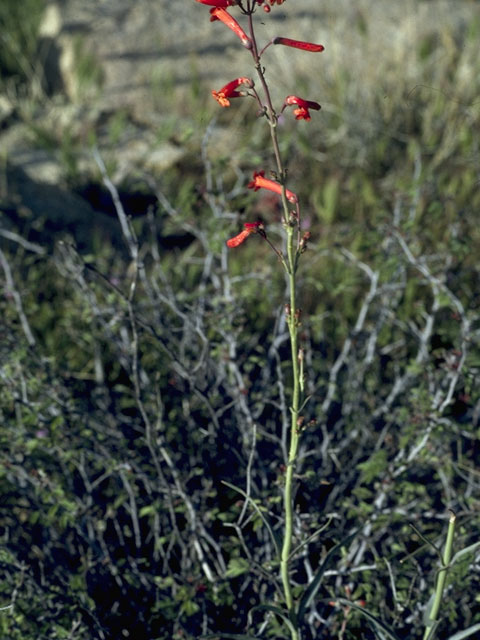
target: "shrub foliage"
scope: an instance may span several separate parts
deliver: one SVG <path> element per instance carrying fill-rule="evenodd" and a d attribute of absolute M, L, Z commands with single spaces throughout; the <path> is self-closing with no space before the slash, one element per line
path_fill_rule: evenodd
<path fill-rule="evenodd" d="M 123 231 L 91 238 L 91 246 L 80 252 L 73 238 L 50 238 L 45 247 L 27 243 L 31 227 L 18 217 L 1 237 L 0 364 L 0 607 L 1 636 L 16 639 L 144 639 L 197 638 L 204 634 L 246 632 L 249 611 L 278 593 L 276 537 L 282 526 L 281 497 L 289 417 L 285 360 L 289 341 L 283 308 L 285 285 L 266 247 L 252 241 L 232 257 L 224 245 L 233 224 L 254 201 L 238 187 L 236 176 L 223 182 L 205 137 L 184 164 L 145 184 L 158 205 L 127 223 Z M 373 632 L 359 612 L 338 603 L 341 597 L 363 602 L 403 638 L 421 638 L 425 610 L 433 588 L 439 558 L 427 540 L 442 548 L 450 509 L 457 514 L 456 550 L 473 545 L 478 527 L 479 370 L 478 219 L 478 108 L 469 101 L 471 86 L 455 99 L 455 61 L 447 58 L 443 77 L 451 89 L 424 98 L 415 110 L 389 104 L 391 126 L 372 137 L 351 121 L 352 140 L 334 141 L 335 117 L 326 115 L 333 140 L 320 141 L 331 160 L 318 162 L 312 156 L 300 173 L 293 144 L 290 165 L 310 206 L 314 236 L 301 275 L 306 381 L 309 397 L 297 473 L 295 535 L 303 550 L 293 572 L 296 585 L 307 585 L 323 566 L 323 581 L 306 617 L 305 638 L 375 638 Z M 478 552 L 474 547 L 450 568 L 439 634 L 444 637 L 480 621 Z M 346 104 L 342 79 L 330 92 L 333 103 Z M 245 182 L 252 169 L 245 148 L 239 173 Z M 253 626 L 261 633 L 263 612 L 253 613 Z M 417 51 L 420 63 L 430 59 L 426 44 Z M 265 637 L 280 638 L 280 627 L 269 626 Z M 263 155 L 260 138 L 254 156 Z M 399 92 L 397 75 L 390 82 Z"/>

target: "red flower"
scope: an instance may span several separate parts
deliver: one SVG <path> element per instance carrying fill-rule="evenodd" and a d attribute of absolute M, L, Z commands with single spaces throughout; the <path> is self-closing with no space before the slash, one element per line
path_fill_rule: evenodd
<path fill-rule="evenodd" d="M 252 49 L 252 42 L 238 23 L 223 7 L 216 7 L 210 10 L 211 16 L 211 21 L 219 20 L 232 30 L 240 39 L 243 45 L 248 49 Z"/>
<path fill-rule="evenodd" d="M 225 8 L 232 5 L 233 4 L 233 0 L 195 0 L 198 2 L 208 5 L 216 7 Z"/>
<path fill-rule="evenodd" d="M 269 190 L 281 195 L 283 188 L 281 184 L 272 180 L 268 179 L 264 177 L 264 172 L 263 170 L 259 172 L 254 172 L 253 176 L 253 180 L 248 184 L 248 188 L 252 188 L 255 192 L 261 188 Z M 287 200 L 292 203 L 297 203 L 298 201 L 297 195 L 287 189 L 286 194 Z"/>
<path fill-rule="evenodd" d="M 324 46 L 322 45 L 306 42 L 301 41 L 278 36 L 278 37 L 273 38 L 272 43 L 275 45 L 279 44 L 296 48 L 304 50 L 311 52 L 320 52 L 324 50 Z"/>
<path fill-rule="evenodd" d="M 284 4 L 282 3 L 286 1 L 284 0 L 266 0 L 267 3 L 269 1 L 271 6 L 274 6 L 275 4 L 279 5 Z M 266 3 L 263 8 L 266 13 L 270 12 L 270 7 Z M 265 0 L 257 0 L 257 4 L 262 5 L 264 4 Z"/>
<path fill-rule="evenodd" d="M 233 248 L 238 246 L 244 242 L 248 236 L 254 233 L 259 233 L 265 237 L 265 234 L 263 224 L 260 222 L 256 222 L 252 223 L 244 223 L 244 230 L 234 237 L 226 241 L 227 247 Z"/>
<path fill-rule="evenodd" d="M 244 97 L 247 93 L 236 90 L 238 86 L 245 85 L 250 88 L 254 86 L 254 81 L 246 77 L 240 77 L 233 80 L 226 85 L 219 91 L 212 91 L 212 95 L 222 107 L 229 107 L 230 103 L 229 98 Z"/>
<path fill-rule="evenodd" d="M 317 102 L 305 100 L 293 95 L 289 95 L 285 100 L 284 107 L 292 105 L 298 105 L 298 109 L 293 110 L 297 120 L 302 119 L 309 121 L 311 118 L 309 111 L 309 109 L 320 110 L 321 106 Z"/>

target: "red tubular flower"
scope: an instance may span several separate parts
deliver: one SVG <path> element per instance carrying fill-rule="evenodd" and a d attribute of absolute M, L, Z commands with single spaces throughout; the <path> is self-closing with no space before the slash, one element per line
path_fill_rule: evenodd
<path fill-rule="evenodd" d="M 246 77 L 240 77 L 233 80 L 226 85 L 219 91 L 212 91 L 212 95 L 222 107 L 229 107 L 230 103 L 229 98 L 243 97 L 246 95 L 244 92 L 240 92 L 236 90 L 238 86 L 245 85 L 250 88 L 254 86 L 254 81 Z"/>
<path fill-rule="evenodd" d="M 198 2 L 208 5 L 221 8 L 227 8 L 227 7 L 232 5 L 234 1 L 230 0 L 195 0 Z"/>
<path fill-rule="evenodd" d="M 253 180 L 248 184 L 248 188 L 252 188 L 255 192 L 261 188 L 269 190 L 281 195 L 283 188 L 281 184 L 272 180 L 268 179 L 264 177 L 264 172 L 263 170 L 259 172 L 254 172 L 253 176 Z M 287 189 L 286 194 L 287 200 L 292 203 L 297 203 L 298 201 L 297 195 Z"/>
<path fill-rule="evenodd" d="M 278 36 L 278 37 L 273 38 L 272 43 L 275 45 L 279 44 L 300 49 L 311 52 L 320 52 L 324 50 L 324 46 L 318 44 L 296 40 Z"/>
<path fill-rule="evenodd" d="M 297 120 L 302 119 L 309 121 L 311 118 L 309 111 L 309 109 L 320 110 L 321 106 L 317 102 L 305 100 L 293 95 L 289 95 L 285 100 L 284 107 L 292 105 L 298 105 L 298 109 L 293 110 Z"/>
<path fill-rule="evenodd" d="M 257 4 L 261 5 L 265 3 L 263 2 L 269 2 L 271 6 L 274 6 L 275 4 L 279 5 L 284 4 L 282 3 L 286 1 L 284 0 L 257 0 Z"/>
<path fill-rule="evenodd" d="M 244 242 L 251 234 L 259 232 L 265 237 L 265 233 L 263 229 L 263 224 L 260 222 L 256 222 L 252 223 L 244 223 L 244 230 L 234 237 L 226 241 L 226 243 L 229 248 L 234 248 L 238 246 Z"/>
<path fill-rule="evenodd" d="M 243 45 L 248 49 L 252 49 L 252 42 L 238 23 L 223 7 L 216 7 L 210 10 L 211 16 L 211 21 L 219 20 L 232 30 L 240 39 Z"/>

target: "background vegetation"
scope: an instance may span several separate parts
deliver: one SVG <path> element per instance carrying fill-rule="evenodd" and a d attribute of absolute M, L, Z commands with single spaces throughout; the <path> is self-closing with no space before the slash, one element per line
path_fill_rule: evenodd
<path fill-rule="evenodd" d="M 252 170 L 270 163 L 265 130 L 246 104 L 219 113 L 200 80 L 189 86 L 179 109 L 174 85 L 160 97 L 170 122 L 169 137 L 182 146 L 186 155 L 160 177 L 134 171 L 117 190 L 96 172 L 89 191 L 112 217 L 84 239 L 43 233 L 42 222 L 2 205 L 0 331 L 0 606 L 13 605 L 0 613 L 1 636 L 13 639 L 193 639 L 207 633 L 244 632 L 250 607 L 272 598 L 278 587 L 275 551 L 260 513 L 279 531 L 288 416 L 284 279 L 273 254 L 256 238 L 234 253 L 224 243 L 248 220 L 263 218 L 274 241 L 280 216 L 276 201 L 244 190 Z M 304 546 L 293 576 L 304 586 L 333 549 L 318 597 L 309 610 L 305 638 L 375 638 L 359 612 L 334 604 L 340 596 L 359 601 L 394 628 L 400 638 L 422 638 L 425 611 L 433 588 L 439 558 L 420 536 L 442 546 L 451 508 L 458 516 L 455 549 L 465 548 L 478 540 L 480 309 L 478 251 L 480 83 L 478 63 L 479 15 L 472 10 L 472 20 L 450 20 L 421 38 L 399 67 L 395 45 L 380 60 L 370 45 L 369 12 L 359 12 L 349 37 L 364 44 L 361 74 L 324 57 L 325 73 L 319 90 L 308 74 L 294 79 L 324 106 L 316 125 L 285 121 L 283 141 L 291 184 L 300 197 L 314 236 L 301 273 L 303 340 L 309 400 L 298 469 L 296 531 L 298 544 L 322 527 L 324 531 Z M 18 19 L 14 3 L 2 3 L 1 20 L 11 20 L 9 49 L 1 47 L 2 91 L 17 102 L 11 120 L 50 106 L 32 90 L 37 14 L 33 9 Z M 450 570 L 438 637 L 444 637 L 480 621 L 478 551 L 470 552 Z M 74 161 L 86 137 L 63 139 L 66 183 L 73 190 L 85 186 Z M 130 123 L 118 115 L 109 124 L 112 145 Z M 211 143 L 234 120 L 227 147 Z M 259 508 L 246 506 L 242 495 L 224 482 L 246 491 Z M 281 631 L 270 624 L 263 637 L 282 638 Z M 132 222 L 121 230 L 122 204 Z M 53 126 L 46 139 L 60 144 Z"/>

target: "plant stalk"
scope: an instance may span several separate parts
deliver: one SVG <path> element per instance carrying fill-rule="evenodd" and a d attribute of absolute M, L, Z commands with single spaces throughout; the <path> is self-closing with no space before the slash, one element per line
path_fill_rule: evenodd
<path fill-rule="evenodd" d="M 291 427 L 290 444 L 285 478 L 284 497 L 285 529 L 280 561 L 281 575 L 286 604 L 295 630 L 291 630 L 292 640 L 299 640 L 300 636 L 296 626 L 294 603 L 289 573 L 289 560 L 292 546 L 293 526 L 293 480 L 299 440 L 299 423 L 300 381 L 298 355 L 298 318 L 296 310 L 296 289 L 295 272 L 296 250 L 294 246 L 294 228 L 290 226 L 287 229 L 287 253 L 289 269 L 288 277 L 289 281 L 290 305 L 287 321 L 290 335 L 292 367 L 292 379 Z"/>
<path fill-rule="evenodd" d="M 455 525 L 456 517 L 454 513 L 452 513 L 449 520 L 449 524 L 445 546 L 442 561 L 442 566 L 439 571 L 437 577 L 434 600 L 429 617 L 429 622 L 426 627 L 423 640 L 427 640 L 430 636 L 432 629 L 433 629 L 438 618 L 449 566 L 452 556 Z"/>
<path fill-rule="evenodd" d="M 286 606 L 288 610 L 291 624 L 290 628 L 291 640 L 300 640 L 300 632 L 297 627 L 296 615 L 289 572 L 289 562 L 292 548 L 293 528 L 293 481 L 299 441 L 299 433 L 300 377 L 298 355 L 298 333 L 299 319 L 297 314 L 296 295 L 296 271 L 298 255 L 298 244 L 294 239 L 295 227 L 290 218 L 290 206 L 286 198 L 285 175 L 277 134 L 277 117 L 273 107 L 270 93 L 259 58 L 251 14 L 248 15 L 256 70 L 264 90 L 273 149 L 277 166 L 278 176 L 283 187 L 282 198 L 284 224 L 287 234 L 287 258 L 283 262 L 288 276 L 289 298 L 289 310 L 287 318 L 290 339 L 292 368 L 291 423 L 291 431 L 284 490 L 284 504 L 285 526 L 280 561 L 280 571 Z M 299 212 L 297 204 L 297 225 L 299 225 Z M 300 231 L 296 228 L 297 237 Z"/>

